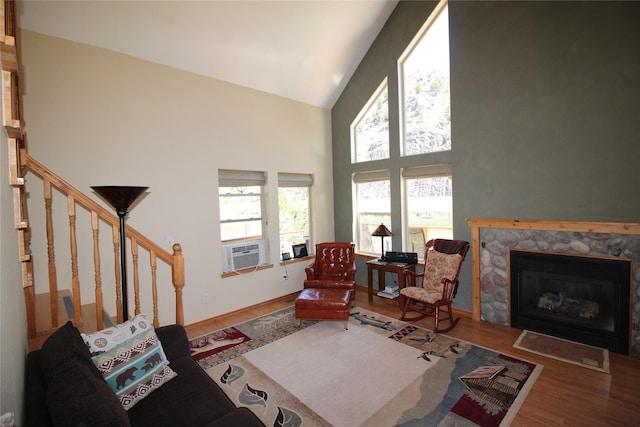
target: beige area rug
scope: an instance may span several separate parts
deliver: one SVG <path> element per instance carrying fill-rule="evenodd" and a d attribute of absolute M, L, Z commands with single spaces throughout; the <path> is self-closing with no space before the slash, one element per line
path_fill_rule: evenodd
<path fill-rule="evenodd" d="M 537 354 L 548 357 L 568 363 L 602 372 L 609 373 L 609 351 L 604 349 L 530 331 L 524 330 L 514 344 L 514 347 Z"/>
<path fill-rule="evenodd" d="M 351 427 L 361 425 L 379 409 L 423 374 L 436 362 L 419 363 L 422 350 L 403 345 L 354 324 L 349 324 L 349 330 L 345 330 L 341 322 L 320 322 L 297 333 L 288 336 L 271 344 L 245 354 L 246 359 L 294 395 L 334 427 Z"/>
<path fill-rule="evenodd" d="M 348 330 L 344 330 L 342 322 L 303 321 L 300 327 L 295 326 L 294 310 L 290 307 L 191 340 L 192 356 L 222 388 L 237 406 L 249 407 L 267 426 L 309 427 L 314 426 L 384 427 L 389 426 L 474 426 L 493 427 L 510 425 L 539 374 L 542 366 L 387 317 L 357 307 L 353 307 Z"/>

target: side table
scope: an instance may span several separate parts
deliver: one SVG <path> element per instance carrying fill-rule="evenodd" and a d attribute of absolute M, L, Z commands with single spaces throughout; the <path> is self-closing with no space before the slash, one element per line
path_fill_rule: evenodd
<path fill-rule="evenodd" d="M 385 289 L 386 272 L 391 272 L 398 275 L 398 286 L 400 291 L 405 285 L 405 276 L 404 272 L 408 270 L 415 271 L 416 265 L 414 264 L 391 262 L 386 262 L 375 259 L 367 262 L 368 274 L 368 300 L 371 304 L 373 300 L 373 271 L 378 270 L 378 290 L 381 291 Z M 402 298 L 398 296 L 398 303 L 400 308 L 402 309 Z"/>

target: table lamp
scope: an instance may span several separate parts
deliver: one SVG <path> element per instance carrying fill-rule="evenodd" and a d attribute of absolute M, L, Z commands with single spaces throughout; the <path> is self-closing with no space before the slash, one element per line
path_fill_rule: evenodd
<path fill-rule="evenodd" d="M 381 237 L 381 256 L 378 261 L 383 261 L 385 260 L 384 253 L 384 237 L 391 236 L 393 236 L 393 233 L 382 223 L 373 231 L 372 236 L 377 236 Z"/>

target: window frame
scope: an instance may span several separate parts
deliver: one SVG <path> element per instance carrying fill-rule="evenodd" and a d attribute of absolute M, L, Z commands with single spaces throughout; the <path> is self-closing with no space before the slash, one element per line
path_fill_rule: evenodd
<path fill-rule="evenodd" d="M 280 190 L 286 188 L 307 188 L 307 219 L 306 228 L 303 232 L 303 239 L 292 243 L 305 243 L 308 249 L 311 249 L 313 241 L 311 233 L 313 216 L 312 215 L 312 196 L 313 176 L 310 174 L 286 173 L 278 173 L 278 210 L 279 224 L 278 228 L 279 238 L 279 252 L 280 256 L 285 252 L 292 254 L 293 248 L 283 248 L 282 213 L 280 203 Z"/>
<path fill-rule="evenodd" d="M 451 229 L 451 236 L 444 236 L 440 235 L 434 236 L 428 234 L 423 236 L 425 243 L 432 238 L 453 238 L 453 180 L 452 167 L 451 163 L 439 163 L 437 164 L 430 164 L 411 167 L 403 168 L 401 173 L 402 185 L 402 209 L 403 225 L 402 229 L 403 237 L 403 250 L 409 252 L 417 252 L 421 260 L 424 255 L 424 248 L 415 248 L 419 250 L 410 250 L 411 239 L 410 238 L 410 215 L 408 190 L 409 186 L 407 181 L 415 179 L 444 178 L 448 178 L 451 183 Z"/>
<path fill-rule="evenodd" d="M 267 232 L 266 188 L 267 180 L 265 171 L 252 171 L 236 170 L 218 169 L 218 192 L 220 231 L 220 240 L 222 245 L 241 241 L 256 240 L 264 240 L 266 246 L 268 233 Z M 256 218 L 242 218 L 222 219 L 222 212 L 223 206 L 222 199 L 226 197 L 256 197 L 258 195 L 260 199 L 260 216 Z M 223 225 L 226 224 L 255 222 L 260 221 L 260 235 L 256 235 L 225 239 L 223 237 Z M 220 191 L 221 188 L 236 188 L 239 187 L 260 187 L 260 193 L 250 193 L 239 195 L 223 195 Z"/>
<path fill-rule="evenodd" d="M 386 150 L 387 154 L 386 157 L 383 157 L 371 159 L 358 160 L 358 128 L 366 117 L 367 118 L 380 97 L 386 90 L 387 96 L 387 124 L 389 124 L 389 119 L 390 115 L 389 109 L 388 86 L 388 79 L 386 76 L 381 83 L 376 89 L 363 107 L 350 126 L 350 131 L 351 139 L 350 143 L 351 147 L 351 160 L 352 164 L 362 163 L 390 158 L 390 142 L 389 127 L 387 126 L 386 144 L 387 144 Z"/>
<path fill-rule="evenodd" d="M 377 244 L 377 237 L 371 240 L 371 244 L 372 250 L 362 248 L 362 233 L 363 225 L 361 222 L 361 215 L 379 215 L 389 217 L 389 222 L 382 221 L 392 232 L 392 225 L 391 221 L 392 215 L 391 194 L 391 182 L 389 170 L 370 171 L 360 172 L 353 174 L 352 185 L 354 213 L 354 227 L 353 234 L 355 237 L 356 249 L 358 253 L 369 255 L 379 255 L 380 253 L 375 247 Z M 372 183 L 373 182 L 387 182 L 389 189 L 389 210 L 386 212 L 360 212 L 360 203 L 358 189 L 358 185 L 363 184 Z M 392 238 L 385 242 L 385 247 L 392 248 Z M 371 231 L 375 229 L 379 224 L 375 223 Z M 384 251 L 384 247 L 380 249 Z"/>
<path fill-rule="evenodd" d="M 451 96 L 450 92 L 450 46 L 443 51 L 434 50 L 438 55 L 434 60 L 425 62 L 425 66 L 420 65 L 420 58 L 425 58 L 422 47 L 428 47 L 427 51 L 439 48 L 433 33 L 427 34 L 435 22 L 439 25 L 435 30 L 446 30 L 445 24 L 437 20 L 448 20 L 448 0 L 440 0 L 396 62 L 396 74 L 386 76 L 382 83 L 370 96 L 349 127 L 351 157 L 350 172 L 352 177 L 351 200 L 351 218 L 352 238 L 359 252 L 366 256 L 381 256 L 376 245 L 371 244 L 373 240 L 363 239 L 362 223 L 375 221 L 380 217 L 364 218 L 358 187 L 362 176 L 386 170 L 390 194 L 388 213 L 379 212 L 390 219 L 384 222 L 394 234 L 394 239 L 384 239 L 384 249 L 406 251 L 410 246 L 408 221 L 421 228 L 422 224 L 438 229 L 440 221 L 429 218 L 449 218 L 446 200 L 439 199 L 429 201 L 421 200 L 451 194 L 451 221 L 445 221 L 445 232 L 453 233 L 453 175 L 451 170 L 452 142 L 450 128 Z M 389 131 L 393 129 L 394 133 L 389 135 L 389 152 L 387 158 L 357 161 L 357 135 L 355 131 L 377 100 L 386 84 L 389 119 Z M 444 176 L 451 180 L 447 184 L 447 193 L 442 193 L 428 182 L 425 187 L 413 187 L 412 194 L 419 202 L 411 204 L 417 216 L 410 216 L 407 179 L 414 179 L 402 174 L 418 173 L 425 168 L 436 168 L 445 163 L 449 169 L 443 174 L 441 170 L 437 175 Z M 405 116 L 414 118 L 415 125 L 422 123 L 434 127 L 435 135 L 417 135 L 410 146 L 412 153 L 407 155 L 405 145 L 407 130 Z M 405 106 L 407 97 L 413 102 L 415 97 L 417 109 L 414 116 L 409 116 Z M 373 141 L 374 133 L 361 132 L 373 140 L 368 151 L 375 153 L 377 139 Z M 366 122 L 370 129 L 376 130 L 380 122 Z M 431 209 L 434 203 L 445 202 L 442 209 Z M 414 62 L 408 60 L 416 48 L 419 49 Z M 449 93 L 448 104 L 446 97 L 446 78 L 449 78 Z M 438 31 L 435 35 L 450 38 L 446 31 Z M 415 176 L 416 179 L 435 177 L 432 172 L 423 176 Z M 414 84 L 406 95 L 404 85 L 408 83 Z M 423 87 L 431 91 L 423 97 L 420 91 Z M 404 72 L 411 72 L 411 80 L 405 79 Z M 397 87 L 389 89 L 388 82 L 392 82 Z M 426 36 L 425 44 L 419 46 Z M 425 239 L 430 234 L 425 231 Z M 423 249 L 418 251 L 423 257 Z M 428 215 L 419 215 L 422 211 Z"/>
<path fill-rule="evenodd" d="M 413 55 L 417 48 L 426 36 L 430 29 L 441 16 L 443 12 L 448 12 L 448 0 L 441 0 L 430 15 L 398 60 L 398 68 L 397 72 L 398 76 L 399 102 L 398 109 L 399 119 L 400 157 L 406 157 L 434 153 L 438 153 L 450 151 L 451 147 L 447 150 L 441 150 L 407 154 L 406 142 L 407 138 L 406 111 L 406 106 L 407 102 L 406 95 L 405 64 L 409 58 Z M 450 145 L 452 144 L 451 137 L 451 124 L 449 119 L 449 131 Z M 451 113 L 451 102 L 449 97 L 449 117 Z M 448 46 L 447 53 L 450 58 L 450 46 Z M 450 81 L 450 69 L 449 71 L 449 83 Z"/>

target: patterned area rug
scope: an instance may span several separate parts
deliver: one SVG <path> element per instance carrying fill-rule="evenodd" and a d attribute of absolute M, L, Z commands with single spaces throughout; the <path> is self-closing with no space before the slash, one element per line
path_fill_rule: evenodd
<path fill-rule="evenodd" d="M 192 355 L 238 406 L 247 406 L 268 426 L 282 425 L 291 426 L 425 426 L 505 426 L 510 424 L 540 372 L 542 366 L 503 354 L 355 307 L 352 311 L 348 331 L 344 330 L 341 322 L 303 321 L 300 327 L 295 326 L 294 311 L 291 307 L 191 340 Z M 340 369 L 344 366 L 357 366 L 345 372 Z M 314 357 L 327 361 L 323 364 L 317 361 Z"/>
<path fill-rule="evenodd" d="M 515 343 L 514 347 L 537 354 L 565 362 L 602 372 L 609 373 L 609 352 L 608 350 L 538 333 L 524 330 Z"/>

